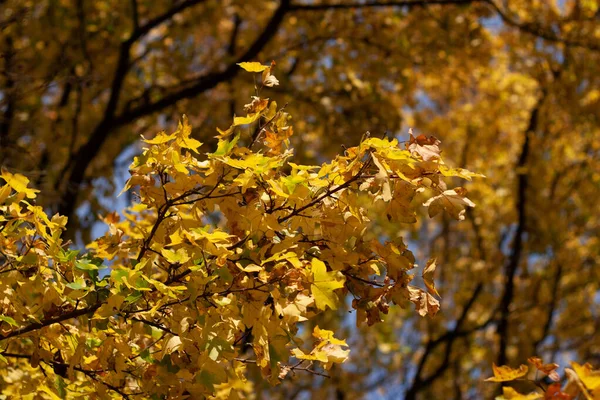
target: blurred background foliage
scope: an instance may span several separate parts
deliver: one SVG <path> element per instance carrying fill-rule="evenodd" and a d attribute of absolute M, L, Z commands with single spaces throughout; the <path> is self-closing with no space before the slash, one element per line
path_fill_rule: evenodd
<path fill-rule="evenodd" d="M 48 210 L 68 215 L 78 244 L 98 235 L 97 214 L 122 208 L 133 199 L 116 196 L 124 182 L 131 157 L 139 152 L 139 136 L 173 128 L 183 112 L 189 114 L 195 137 L 212 147 L 217 127 L 226 128 L 254 92 L 254 86 L 235 64 L 242 61 L 277 62 L 274 72 L 281 84 L 268 93 L 294 117 L 296 159 L 317 164 L 358 143 L 365 132 L 407 139 L 408 128 L 440 138 L 447 163 L 487 175 L 466 186 L 477 206 L 461 223 L 444 216 L 423 220 L 412 230 L 380 220 L 376 227 L 384 237 L 404 235 L 423 266 L 428 257 L 438 258 L 436 285 L 442 297 L 442 311 L 433 318 L 422 318 L 408 310 L 393 308 L 384 322 L 367 329 L 355 329 L 354 316 L 345 310 L 325 315 L 319 325 L 347 338 L 353 351 L 347 364 L 332 371 L 332 379 L 298 374 L 277 387 L 256 386 L 258 398 L 370 398 L 475 399 L 492 397 L 498 387 L 482 380 L 491 374 L 491 363 L 517 365 L 534 354 L 563 365 L 573 359 L 600 364 L 600 242 L 600 128 L 600 9 L 598 0 L 415 0 L 411 1 L 331 0 L 222 0 L 0 0 L 0 163 L 13 172 L 25 173 L 42 192 L 41 202 Z M 373 216 L 386 214 L 373 209 Z"/>

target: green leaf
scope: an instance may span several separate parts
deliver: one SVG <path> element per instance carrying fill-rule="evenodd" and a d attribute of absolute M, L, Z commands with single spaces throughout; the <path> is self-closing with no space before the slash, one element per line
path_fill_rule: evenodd
<path fill-rule="evenodd" d="M 155 359 L 151 356 L 150 351 L 147 347 L 146 349 L 145 349 L 139 354 L 141 359 L 142 358 L 145 361 L 149 363 L 154 363 L 155 361 Z"/>
<path fill-rule="evenodd" d="M 209 156 L 215 157 L 224 156 L 228 155 L 231 151 L 241 136 L 238 134 L 234 136 L 234 137 L 231 141 L 223 140 L 219 140 L 217 150 Z"/>
<path fill-rule="evenodd" d="M 75 281 L 66 285 L 66 287 L 70 288 L 74 290 L 79 290 L 86 289 L 87 287 L 84 279 L 76 279 Z"/>
<path fill-rule="evenodd" d="M 87 272 L 90 277 L 94 282 L 98 282 L 98 270 L 108 268 L 103 265 L 103 260 L 99 258 L 87 259 L 89 258 L 84 258 L 75 261 L 75 267 L 80 270 Z"/>
<path fill-rule="evenodd" d="M 3 321 L 9 324 L 9 325 L 17 327 L 18 325 L 16 321 L 12 318 L 7 316 L 1 315 L 0 316 L 0 321 Z"/>
<path fill-rule="evenodd" d="M 142 292 L 136 291 L 126 297 L 124 301 L 130 303 L 134 303 L 141 299 L 143 295 Z"/>
<path fill-rule="evenodd" d="M 103 264 L 103 260 L 99 258 L 87 259 L 89 258 L 82 258 L 82 259 L 75 261 L 75 267 L 78 269 L 86 271 L 97 270 L 106 268 L 108 267 L 101 265 Z"/>
<path fill-rule="evenodd" d="M 95 338 L 87 338 L 85 342 L 86 346 L 91 349 L 93 349 L 99 347 L 102 343 L 103 342 L 101 339 Z"/>
<path fill-rule="evenodd" d="M 67 385 L 63 378 L 59 376 L 56 376 L 55 381 L 55 387 L 61 399 L 66 399 L 67 393 L 66 389 Z"/>
<path fill-rule="evenodd" d="M 60 249 L 60 251 L 58 257 L 59 261 L 64 263 L 72 261 L 75 259 L 79 252 L 79 250 L 68 250 Z"/>

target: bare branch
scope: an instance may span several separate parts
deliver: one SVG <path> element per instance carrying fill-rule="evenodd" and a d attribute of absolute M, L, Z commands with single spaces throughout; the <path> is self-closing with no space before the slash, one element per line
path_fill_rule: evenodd
<path fill-rule="evenodd" d="M 510 309 L 510 305 L 514 296 L 514 276 L 519 266 L 523 249 L 523 237 L 526 230 L 526 206 L 527 198 L 528 176 L 526 172 L 522 172 L 518 174 L 517 183 L 517 190 L 515 202 L 515 206 L 517 215 L 517 225 L 513 240 L 511 251 L 504 269 L 504 290 L 499 306 L 500 316 L 496 331 L 499 338 L 499 349 L 497 361 L 497 365 L 505 365 L 507 362 L 508 331 Z M 516 171 L 521 171 L 527 164 L 530 148 L 530 136 L 538 129 L 540 109 L 546 95 L 542 95 L 531 113 L 529 124 L 526 130 L 520 156 L 516 166 Z"/>
<path fill-rule="evenodd" d="M 520 22 L 514 19 L 493 0 L 485 0 L 498 14 L 504 22 L 508 25 L 518 29 L 523 32 L 536 36 L 548 41 L 565 44 L 572 47 L 581 48 L 594 51 L 600 51 L 600 42 L 597 41 L 593 42 L 584 42 L 576 39 L 561 37 L 550 29 L 545 28 L 537 24 L 524 22 Z"/>
<path fill-rule="evenodd" d="M 77 309 L 70 312 L 66 313 L 53 317 L 45 319 L 38 323 L 38 322 L 13 330 L 3 336 L 0 340 L 3 340 L 22 335 L 57 323 L 82 316 L 88 314 L 93 313 L 100 308 L 103 302 L 98 302 L 81 309 Z"/>

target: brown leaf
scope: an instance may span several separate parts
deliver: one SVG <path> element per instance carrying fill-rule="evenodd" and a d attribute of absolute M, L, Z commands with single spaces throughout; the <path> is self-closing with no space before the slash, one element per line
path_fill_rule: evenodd
<path fill-rule="evenodd" d="M 458 220 L 464 220 L 465 216 L 464 216 L 466 207 L 475 207 L 475 204 L 471 200 L 466 197 L 466 189 L 459 187 L 452 190 L 446 190 L 441 194 L 430 199 L 422 205 L 429 207 L 429 217 L 433 217 L 444 210 L 450 214 L 454 218 Z"/>
<path fill-rule="evenodd" d="M 433 295 L 440 296 L 438 292 L 435 287 L 433 280 L 433 275 L 436 268 L 436 259 L 432 259 L 427 262 L 427 264 L 422 273 L 422 277 L 429 293 Z"/>
<path fill-rule="evenodd" d="M 413 286 L 408 286 L 409 296 L 409 300 L 415 304 L 417 312 L 422 316 L 428 315 L 434 316 L 438 312 L 440 308 L 440 304 L 438 300 L 428 293 L 420 289 Z"/>
<path fill-rule="evenodd" d="M 525 365 L 520 365 L 519 369 L 514 369 L 508 366 L 498 366 L 493 363 L 493 370 L 494 376 L 490 378 L 486 379 L 486 381 L 495 382 L 503 382 L 512 381 L 516 379 L 520 378 L 524 376 L 528 373 L 528 367 Z"/>
<path fill-rule="evenodd" d="M 409 132 L 410 137 L 409 142 L 407 147 L 410 152 L 414 155 L 419 155 L 424 161 L 428 161 L 440 158 L 440 150 L 439 146 L 441 143 L 438 139 L 433 136 L 426 137 L 425 135 L 421 134 L 415 138 L 412 133 L 412 128 Z"/>

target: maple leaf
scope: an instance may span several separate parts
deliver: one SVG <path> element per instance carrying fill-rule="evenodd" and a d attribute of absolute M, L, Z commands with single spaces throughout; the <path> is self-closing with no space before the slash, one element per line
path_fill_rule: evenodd
<path fill-rule="evenodd" d="M 4 179 L 9 186 L 18 193 L 22 193 L 26 195 L 26 197 L 31 199 L 35 198 L 39 190 L 28 188 L 29 179 L 23 175 L 19 174 L 13 174 L 2 168 L 0 176 Z"/>
<path fill-rule="evenodd" d="M 594 370 L 591 364 L 587 363 L 583 365 L 581 365 L 575 362 L 570 363 L 578 377 L 588 390 L 593 392 L 596 394 L 600 394 L 600 370 Z"/>
<path fill-rule="evenodd" d="M 236 64 L 238 65 L 245 70 L 249 72 L 261 72 L 269 68 L 269 66 L 263 65 L 261 63 L 257 62 L 244 62 Z"/>
<path fill-rule="evenodd" d="M 566 393 L 562 391 L 561 384 L 559 383 L 554 383 L 550 385 L 549 385 L 546 391 L 544 399 L 547 400 L 572 400 L 573 398 L 571 395 Z"/>
<path fill-rule="evenodd" d="M 0 204 L 3 204 L 10 194 L 11 192 L 11 186 L 7 184 L 0 187 Z M 1 215 L 0 218 L 2 218 Z"/>
<path fill-rule="evenodd" d="M 317 343 L 309 355 L 297 348 L 292 350 L 292 354 L 297 358 L 302 360 L 319 361 L 325 363 L 322 368 L 329 369 L 333 363 L 342 363 L 346 361 L 351 350 L 346 349 L 348 346 L 345 340 L 341 340 L 334 337 L 333 331 L 321 329 L 316 325 L 313 331 L 313 337 L 317 338 Z"/>
<path fill-rule="evenodd" d="M 142 140 L 146 143 L 155 145 L 160 144 L 167 143 L 170 141 L 175 139 L 175 134 L 166 134 L 165 130 L 161 132 L 157 133 L 154 138 L 150 139 L 145 139 L 142 135 Z"/>
<path fill-rule="evenodd" d="M 246 117 L 234 117 L 233 127 L 234 126 L 245 125 L 250 124 L 254 122 L 259 119 L 261 115 L 259 112 L 255 112 L 257 113 L 247 115 Z"/>
<path fill-rule="evenodd" d="M 273 67 L 273 63 L 272 66 L 264 70 L 262 74 L 262 79 L 263 85 L 270 87 L 271 87 L 275 86 L 280 84 L 277 78 L 273 75 L 271 73 Z"/>
<path fill-rule="evenodd" d="M 269 99 L 260 99 L 262 98 L 256 96 L 252 96 L 252 102 L 245 105 L 244 106 L 244 110 L 250 114 L 258 113 L 264 110 L 265 110 L 269 103 Z"/>
<path fill-rule="evenodd" d="M 519 369 L 514 369 L 508 366 L 496 366 L 496 364 L 492 365 L 494 376 L 486 379 L 486 381 L 495 382 L 505 382 L 514 380 L 520 378 L 524 376 L 528 373 L 529 369 L 526 365 L 520 365 Z"/>
<path fill-rule="evenodd" d="M 427 137 L 421 134 L 415 138 L 412 133 L 412 128 L 409 132 L 409 143 L 407 144 L 407 148 L 411 153 L 419 156 L 425 161 L 429 161 L 440 158 L 440 150 L 439 146 L 441 142 L 433 136 Z"/>
<path fill-rule="evenodd" d="M 498 400 L 533 400 L 545 398 L 543 394 L 534 392 L 527 394 L 522 394 L 518 392 L 512 387 L 502 387 L 503 393 L 501 397 L 495 398 Z"/>
<path fill-rule="evenodd" d="M 279 80 L 273 75 L 269 75 L 264 79 L 263 84 L 266 86 L 271 87 L 279 85 Z"/>
<path fill-rule="evenodd" d="M 431 258 L 427 263 L 422 273 L 422 277 L 429 293 L 433 294 L 439 297 L 440 296 L 438 292 L 435 287 L 433 280 L 433 274 L 436 268 L 436 260 Z"/>
<path fill-rule="evenodd" d="M 415 304 L 417 312 L 422 316 L 429 315 L 433 316 L 439 311 L 440 307 L 439 300 L 435 299 L 432 295 L 418 288 L 409 285 L 407 288 L 409 292 L 409 300 Z"/>
<path fill-rule="evenodd" d="M 306 354 L 301 350 L 297 348 L 293 349 L 292 348 L 292 352 L 293 356 L 301 360 L 307 360 L 314 361 L 327 362 L 328 360 L 326 352 L 321 350 L 315 350 L 310 353 Z"/>
<path fill-rule="evenodd" d="M 465 220 L 465 207 L 475 207 L 474 203 L 466 197 L 466 189 L 459 187 L 454 189 L 445 191 L 441 194 L 430 199 L 422 205 L 428 207 L 428 211 L 430 218 L 435 216 L 444 210 L 457 220 Z"/>
<path fill-rule="evenodd" d="M 530 357 L 527 361 L 534 365 L 536 369 L 545 374 L 554 381 L 559 381 L 560 378 L 556 370 L 560 366 L 555 363 L 548 364 L 544 364 L 541 358 L 535 357 Z"/>
<path fill-rule="evenodd" d="M 316 307 L 321 310 L 324 310 L 328 307 L 334 310 L 337 309 L 338 298 L 334 291 L 344 286 L 345 278 L 342 274 L 336 271 L 328 272 L 325 264 L 320 260 L 316 258 L 313 258 L 311 264 L 311 269 L 312 278 L 311 291 L 315 300 Z"/>
<path fill-rule="evenodd" d="M 398 180 L 395 184 L 393 190 L 393 197 L 386 209 L 386 215 L 389 220 L 404 223 L 415 223 L 417 220 L 415 212 L 411 205 L 412 200 L 416 194 L 416 188 L 411 184 L 402 180 Z"/>
<path fill-rule="evenodd" d="M 183 148 L 189 149 L 198 154 L 198 148 L 203 145 L 201 142 L 195 139 L 191 138 L 192 127 L 189 123 L 187 116 L 184 114 L 178 124 L 178 129 L 174 134 L 177 139 L 176 143 Z"/>

